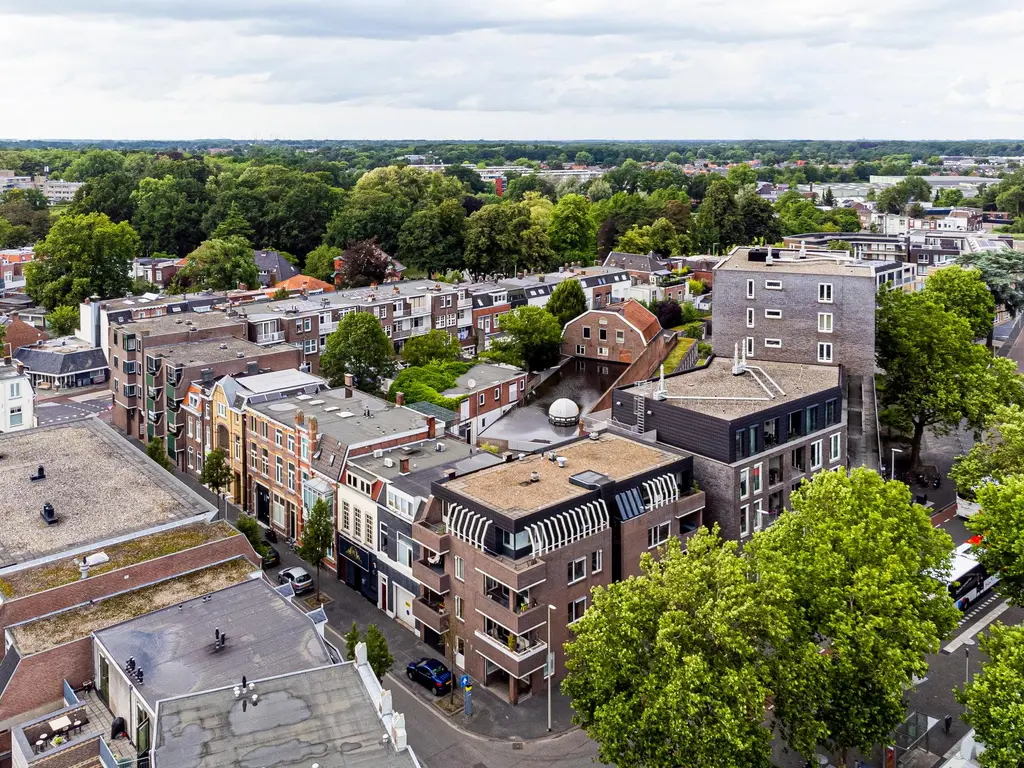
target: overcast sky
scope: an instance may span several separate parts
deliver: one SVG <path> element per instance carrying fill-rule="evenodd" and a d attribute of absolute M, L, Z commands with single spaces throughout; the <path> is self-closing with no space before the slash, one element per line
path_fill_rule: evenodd
<path fill-rule="evenodd" d="M 455 138 L 462 139 L 679 138 L 1010 138 L 1024 135 L 1024 70 L 1016 64 L 1024 41 L 1024 2 L 1009 0 L 408 0 L 0 0 L 0 115 L 0 136 L 15 138 Z"/>

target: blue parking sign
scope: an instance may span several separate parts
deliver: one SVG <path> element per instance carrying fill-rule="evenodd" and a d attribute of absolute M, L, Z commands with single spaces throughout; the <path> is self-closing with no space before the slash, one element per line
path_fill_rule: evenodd
<path fill-rule="evenodd" d="M 470 684 L 470 677 L 466 674 L 462 674 L 459 679 L 459 687 L 464 688 Z"/>

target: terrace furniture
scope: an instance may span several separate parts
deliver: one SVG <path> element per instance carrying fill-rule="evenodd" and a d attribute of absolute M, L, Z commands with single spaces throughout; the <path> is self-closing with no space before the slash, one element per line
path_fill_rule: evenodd
<path fill-rule="evenodd" d="M 77 733 L 80 733 L 83 726 L 83 722 L 77 718 L 72 725 L 73 730 Z"/>
<path fill-rule="evenodd" d="M 48 723 L 50 730 L 56 735 L 63 733 L 69 730 L 72 724 L 70 719 L 66 714 Z"/>
<path fill-rule="evenodd" d="M 41 738 L 36 740 L 34 744 L 34 750 L 35 754 L 41 753 L 45 748 L 45 740 Z"/>

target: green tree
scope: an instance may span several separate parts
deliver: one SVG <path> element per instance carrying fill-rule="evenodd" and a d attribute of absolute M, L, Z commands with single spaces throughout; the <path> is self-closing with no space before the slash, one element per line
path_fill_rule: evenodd
<path fill-rule="evenodd" d="M 996 205 L 999 210 L 1011 213 L 1016 217 L 1024 213 L 1024 186 L 1014 186 L 996 196 Z"/>
<path fill-rule="evenodd" d="M 524 250 L 524 234 L 531 226 L 530 212 L 526 206 L 521 204 L 490 204 L 475 212 L 468 218 L 465 239 L 465 267 L 477 276 L 494 274 L 509 275 L 526 266 L 526 254 Z"/>
<path fill-rule="evenodd" d="M 335 260 L 341 257 L 343 252 L 340 248 L 322 244 L 307 254 L 303 273 L 334 285 Z"/>
<path fill-rule="evenodd" d="M 42 207 L 40 207 L 41 193 L 35 190 L 10 189 L 0 197 L 0 218 L 8 223 L 13 227 L 26 233 L 25 238 L 25 243 L 33 243 L 43 238 L 48 234 L 51 224 L 51 218 L 45 198 L 42 198 Z"/>
<path fill-rule="evenodd" d="M 1024 626 L 1011 627 L 996 622 L 988 635 L 981 635 L 978 648 L 989 657 L 979 674 L 957 694 L 957 699 L 967 710 L 963 717 L 966 723 L 975 729 L 978 741 L 985 745 L 985 750 L 976 758 L 983 768 L 1016 768 L 1024 764 L 1024 740 L 1020 737 L 1024 727 L 1024 705 L 1021 700 L 1021 692 L 1024 688 Z"/>
<path fill-rule="evenodd" d="M 298 551 L 298 555 L 316 570 L 316 600 L 320 600 L 320 572 L 322 563 L 327 556 L 333 543 L 334 535 L 333 513 L 324 498 L 319 498 L 307 514 L 301 530 L 301 545 Z"/>
<path fill-rule="evenodd" d="M 78 327 L 80 317 L 78 307 L 63 305 L 54 308 L 46 317 L 46 322 L 47 328 L 51 337 L 59 337 L 72 335 Z"/>
<path fill-rule="evenodd" d="M 459 164 L 446 167 L 444 171 L 445 175 L 458 179 L 466 188 L 471 193 L 479 193 L 489 191 L 493 191 L 488 183 L 483 181 L 479 173 L 471 167 Z"/>
<path fill-rule="evenodd" d="M 902 214 L 909 201 L 909 194 L 906 189 L 897 184 L 892 187 L 887 188 L 877 193 L 876 200 L 876 209 L 882 212 L 893 214 Z"/>
<path fill-rule="evenodd" d="M 63 178 L 70 181 L 88 181 L 94 178 L 111 174 L 123 170 L 125 163 L 125 157 L 122 153 L 112 150 L 89 150 L 77 157 L 63 173 Z"/>
<path fill-rule="evenodd" d="M 242 214 L 238 203 L 232 203 L 227 216 L 217 226 L 210 235 L 212 239 L 222 239 L 234 236 L 241 237 L 252 244 L 255 235 L 255 231 Z"/>
<path fill-rule="evenodd" d="M 462 267 L 465 244 L 467 220 L 466 210 L 458 199 L 447 199 L 436 205 L 430 205 L 415 212 L 406 221 L 399 234 L 399 259 L 406 265 L 432 273 L 436 271 L 445 271 Z"/>
<path fill-rule="evenodd" d="M 967 454 L 957 458 L 949 476 L 956 483 L 958 495 L 974 500 L 976 491 L 986 482 L 1002 483 L 1009 476 L 1020 472 L 1024 466 L 1024 411 L 1018 405 L 997 407 L 986 423 L 985 429 Z"/>
<path fill-rule="evenodd" d="M 963 253 L 958 260 L 959 265 L 978 268 L 983 280 L 991 292 L 997 305 L 1002 305 L 1014 318 L 1024 306 L 1024 252 L 1007 249 L 982 251 L 975 253 Z"/>
<path fill-rule="evenodd" d="M 727 175 L 728 181 L 733 184 L 735 188 L 740 189 L 748 185 L 756 185 L 757 181 L 757 176 L 755 171 L 748 164 L 740 164 L 734 166 L 728 170 Z"/>
<path fill-rule="evenodd" d="M 858 467 L 850 472 L 820 472 L 790 495 L 791 510 L 747 545 L 758 579 L 767 580 L 785 597 L 785 639 L 774 646 L 771 675 L 775 717 L 790 747 L 809 758 L 819 745 L 840 754 L 844 766 L 849 750 L 869 752 L 874 744 L 882 743 L 905 718 L 904 692 L 927 671 L 926 654 L 938 653 L 940 640 L 957 625 L 960 616 L 938 574 L 948 570 L 953 543 L 946 531 L 933 527 L 925 508 L 912 503 L 910 488 L 898 481 L 886 482 L 876 472 Z"/>
<path fill-rule="evenodd" d="M 36 248 L 36 259 L 26 266 L 26 291 L 36 302 L 50 310 L 62 305 L 75 305 L 93 295 L 108 298 L 124 296 L 131 284 L 130 265 L 139 248 L 139 235 L 125 222 L 114 224 L 106 215 L 93 213 L 85 215 L 66 215 L 59 218 L 46 238 Z"/>
<path fill-rule="evenodd" d="M 396 368 L 392 343 L 384 332 L 375 316 L 367 312 L 355 312 L 347 315 L 340 321 L 337 329 L 327 337 L 327 344 L 320 361 L 321 374 L 330 381 L 331 386 L 342 386 L 345 373 L 353 374 L 357 388 L 366 392 L 375 393 L 379 391 L 382 379 L 393 375 Z"/>
<path fill-rule="evenodd" d="M 1024 397 L 1015 363 L 1004 358 L 995 358 L 982 346 L 973 344 L 973 333 L 969 322 L 935 304 L 924 292 L 909 294 L 898 291 L 888 291 L 880 295 L 876 318 L 876 361 L 883 370 L 880 403 L 895 424 L 911 433 L 911 465 L 919 466 L 921 440 L 927 428 L 938 434 L 945 434 L 966 419 L 969 425 L 980 428 L 998 405 L 1021 402 Z"/>
<path fill-rule="evenodd" d="M 928 183 L 922 176 L 914 175 L 910 175 L 898 184 L 910 195 L 908 199 L 920 202 L 929 202 L 932 197 L 931 187 Z"/>
<path fill-rule="evenodd" d="M 935 205 L 942 207 L 955 207 L 964 201 L 964 194 L 961 190 L 954 188 L 941 189 L 936 192 Z"/>
<path fill-rule="evenodd" d="M 838 239 L 833 240 L 829 240 L 827 246 L 827 250 L 832 251 L 846 251 L 852 254 L 853 252 L 853 246 L 849 241 Z"/>
<path fill-rule="evenodd" d="M 978 558 L 989 573 L 999 575 L 1000 581 L 996 588 L 999 593 L 1018 605 L 1024 604 L 1024 498 L 1024 475 L 1014 474 L 990 481 L 984 480 L 973 490 L 982 512 L 965 522 L 970 531 L 982 537 L 982 545 L 976 548 Z"/>
<path fill-rule="evenodd" d="M 822 201 L 823 205 L 829 207 L 834 207 L 836 203 L 835 197 L 831 187 L 828 187 L 825 192 L 823 196 Z"/>
<path fill-rule="evenodd" d="M 561 690 L 572 699 L 573 719 L 599 746 L 599 759 L 605 763 L 638 768 L 666 768 L 679 765 L 757 768 L 770 767 L 770 732 L 764 725 L 769 650 L 785 637 L 785 614 L 779 606 L 780 594 L 768 579 L 754 580 L 734 541 L 722 542 L 716 530 L 701 529 L 688 541 L 685 555 L 676 539 L 671 539 L 659 562 L 646 552 L 641 559 L 642 576 L 593 589 L 591 606 L 572 627 L 573 637 L 565 646 L 567 676 Z"/>
<path fill-rule="evenodd" d="M 342 285 L 347 288 L 363 287 L 373 284 L 382 283 L 387 274 L 391 261 L 387 254 L 377 245 L 376 241 L 371 239 L 352 242 L 342 255 L 340 264 L 341 280 Z"/>
<path fill-rule="evenodd" d="M 968 321 L 975 338 L 990 338 L 993 332 L 993 325 L 995 317 L 995 302 L 990 291 L 982 279 L 980 269 L 965 269 L 955 264 L 938 270 L 927 278 L 923 292 L 940 307 Z"/>
<path fill-rule="evenodd" d="M 366 644 L 367 660 L 377 679 L 381 681 L 394 664 L 394 660 L 389 650 L 385 636 L 375 624 L 369 624 L 364 640 Z"/>
<path fill-rule="evenodd" d="M 407 403 L 428 402 L 449 410 L 458 411 L 464 396 L 446 397 L 441 393 L 457 386 L 457 378 L 469 371 L 473 364 L 464 362 L 430 360 L 421 366 L 409 366 L 398 372 L 387 394 L 389 400 L 394 402 L 399 392 L 404 393 Z"/>
<path fill-rule="evenodd" d="M 653 252 L 664 258 L 675 255 L 679 255 L 683 249 L 681 239 L 676 229 L 667 218 L 659 218 L 650 225 L 633 227 L 622 236 L 618 243 L 618 250 L 629 253 L 639 253 L 644 254 Z"/>
<path fill-rule="evenodd" d="M 412 337 L 406 341 L 401 351 L 401 357 L 406 364 L 413 367 L 423 366 L 433 361 L 440 362 L 453 362 L 462 360 L 461 346 L 459 342 L 452 334 L 440 329 L 433 329 L 424 335 Z"/>
<path fill-rule="evenodd" d="M 134 203 L 131 197 L 137 183 L 131 174 L 124 172 L 116 172 L 94 178 L 86 182 L 76 193 L 67 213 L 74 215 L 82 215 L 92 213 L 101 213 L 106 215 L 114 222 L 130 221 L 134 213 Z"/>
<path fill-rule="evenodd" d="M 213 239 L 205 241 L 187 257 L 186 265 L 176 274 L 173 281 L 175 292 L 182 287 L 220 291 L 232 290 L 243 284 L 250 288 L 259 286 L 259 272 L 251 245 L 241 237 L 233 236 L 226 239 Z"/>
<path fill-rule="evenodd" d="M 201 226 L 204 208 L 200 201 L 191 200 L 188 193 L 189 183 L 168 175 L 161 179 L 145 178 L 140 181 L 138 187 L 132 194 L 134 209 L 131 223 L 140 236 L 143 255 L 150 256 L 156 252 L 164 252 L 182 256 L 194 250 L 202 240 Z"/>
<path fill-rule="evenodd" d="M 610 199 L 614 193 L 611 186 L 607 181 L 599 178 L 591 182 L 587 189 L 587 197 L 592 203 L 604 200 Z"/>
<path fill-rule="evenodd" d="M 587 311 L 587 300 L 581 285 L 578 280 L 568 279 L 561 282 L 552 292 L 545 307 L 547 311 L 555 317 L 559 325 L 564 328 L 565 324 Z"/>
<path fill-rule="evenodd" d="M 218 496 L 218 510 L 219 512 L 223 501 L 223 495 L 229 486 L 232 479 L 232 471 L 222 448 L 216 448 L 207 452 L 199 478 L 201 482 L 212 490 Z"/>
<path fill-rule="evenodd" d="M 526 305 L 516 308 L 501 317 L 501 327 L 507 337 L 494 343 L 494 351 L 498 353 L 499 359 L 517 359 L 531 371 L 544 370 L 558 361 L 562 331 L 562 327 L 554 316 L 545 309 L 537 306 Z"/>
<path fill-rule="evenodd" d="M 236 524 L 236 528 L 246 537 L 256 554 L 262 558 L 267 554 L 267 546 L 261 539 L 262 532 L 260 527 L 255 518 L 248 515 L 243 514 L 238 517 Z"/>
<path fill-rule="evenodd" d="M 147 444 L 146 452 L 149 457 L 166 470 L 170 471 L 174 465 L 167 453 L 163 438 L 159 437 L 154 437 Z"/>
<path fill-rule="evenodd" d="M 353 620 L 351 628 L 344 636 L 346 651 L 346 659 L 350 661 L 355 659 L 356 647 L 360 641 L 360 634 L 356 622 Z"/>
<path fill-rule="evenodd" d="M 745 239 L 744 223 L 741 218 L 732 185 L 724 179 L 718 179 L 711 184 L 694 219 L 694 246 L 702 253 L 726 253 L 731 246 L 742 243 Z"/>
<path fill-rule="evenodd" d="M 586 151 L 580 151 L 575 154 L 574 161 L 576 165 L 590 166 L 595 162 L 592 154 Z"/>
<path fill-rule="evenodd" d="M 552 213 L 548 229 L 548 235 L 553 249 L 560 260 L 569 262 L 578 261 L 590 264 L 594 257 L 596 246 L 596 227 L 590 213 L 590 204 L 586 198 L 578 194 L 568 194 L 560 198 Z"/>
<path fill-rule="evenodd" d="M 765 243 L 771 244 L 781 240 L 781 226 L 774 208 L 771 203 L 760 196 L 752 186 L 747 186 L 740 191 L 737 196 L 737 206 L 743 229 L 743 244 Z"/>

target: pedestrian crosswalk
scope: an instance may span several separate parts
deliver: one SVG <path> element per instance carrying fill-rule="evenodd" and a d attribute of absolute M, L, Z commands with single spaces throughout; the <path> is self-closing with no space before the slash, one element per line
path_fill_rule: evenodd
<path fill-rule="evenodd" d="M 980 602 L 975 604 L 967 611 L 959 622 L 959 626 L 962 626 L 980 613 L 988 609 L 995 601 L 999 599 L 998 595 L 994 593 L 990 593 Z"/>

